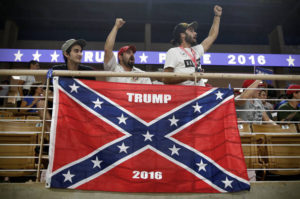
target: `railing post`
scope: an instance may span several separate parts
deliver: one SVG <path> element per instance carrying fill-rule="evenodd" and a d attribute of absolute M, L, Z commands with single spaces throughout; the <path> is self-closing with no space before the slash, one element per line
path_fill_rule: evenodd
<path fill-rule="evenodd" d="M 40 148 L 39 153 L 38 164 L 37 175 L 36 182 L 39 182 L 40 180 L 41 174 L 40 170 L 41 170 L 42 157 L 44 141 L 45 130 L 46 122 L 46 114 L 47 110 L 48 98 L 49 86 L 50 78 L 47 78 L 46 89 L 45 100 L 43 116 L 42 128 L 42 132 L 40 140 Z"/>

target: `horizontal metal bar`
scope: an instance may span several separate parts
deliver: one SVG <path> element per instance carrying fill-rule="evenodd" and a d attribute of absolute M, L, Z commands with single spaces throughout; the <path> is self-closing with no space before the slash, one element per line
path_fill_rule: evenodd
<path fill-rule="evenodd" d="M 0 156 L 0 159 L 37 159 L 40 157 L 36 156 Z M 44 156 L 41 158 L 45 159 L 49 159 L 49 157 L 48 156 Z"/>
<path fill-rule="evenodd" d="M 277 133 L 275 132 L 271 133 L 267 132 L 269 133 L 259 132 L 261 133 L 257 132 L 259 133 L 240 133 L 240 135 L 300 135 L 299 133 Z"/>
<path fill-rule="evenodd" d="M 18 172 L 31 171 L 35 171 L 36 173 L 37 169 L 0 169 L 0 172 Z M 41 169 L 41 171 L 47 171 L 47 169 Z"/>
<path fill-rule="evenodd" d="M 21 134 L 19 135 L 24 134 L 40 134 L 43 132 L 39 131 L 29 131 L 27 132 L 23 131 L 25 132 L 21 131 L 0 131 L 0 133 L 5 134 Z M 46 132 L 44 133 L 50 134 L 50 132 Z"/>
<path fill-rule="evenodd" d="M 40 146 L 40 144 L 0 144 L 0 146 Z M 49 144 L 43 144 L 43 146 L 49 146 Z"/>
<path fill-rule="evenodd" d="M 242 144 L 242 146 L 300 146 L 300 144 Z"/>
<path fill-rule="evenodd" d="M 300 157 L 300 156 L 244 156 L 245 159 L 261 158 L 269 158 L 282 159 L 286 159 L 284 158 L 289 159 L 299 159 Z"/>
<path fill-rule="evenodd" d="M 0 118 L 0 122 L 25 122 L 30 120 L 28 120 L 24 119 L 26 120 L 22 119 L 1 119 L 1 116 Z M 51 120 L 44 120 L 47 121 L 51 122 Z M 12 117 L 14 117 L 13 115 Z M 35 121 L 34 119 L 33 121 Z M 39 119 L 38 121 L 40 121 Z"/>
<path fill-rule="evenodd" d="M 78 71 L 58 70 L 54 70 L 52 74 L 54 76 L 80 76 L 85 77 L 89 76 L 98 77 L 157 77 L 171 77 L 193 78 L 222 79 L 248 79 L 279 80 L 300 80 L 300 75 L 281 75 L 273 74 L 275 75 L 252 74 L 226 73 L 185 73 L 163 72 L 146 72 L 142 73 L 128 72 L 120 72 L 98 71 Z M 14 70 L 0 69 L 0 75 L 28 75 L 45 76 L 49 70 Z"/>
<path fill-rule="evenodd" d="M 236 121 L 239 123 L 255 123 L 253 122 L 258 123 L 264 123 L 269 124 L 267 123 L 271 123 L 273 122 L 265 121 Z M 291 121 L 293 122 L 289 121 L 273 121 L 279 124 L 281 123 L 285 124 L 290 123 L 299 124 L 300 122 L 300 121 Z"/>
<path fill-rule="evenodd" d="M 262 171 L 267 170 L 272 170 L 287 171 L 300 171 L 300 168 L 248 168 L 250 169 L 247 168 L 248 171 L 253 171 L 260 170 L 258 171 L 264 170 Z"/>

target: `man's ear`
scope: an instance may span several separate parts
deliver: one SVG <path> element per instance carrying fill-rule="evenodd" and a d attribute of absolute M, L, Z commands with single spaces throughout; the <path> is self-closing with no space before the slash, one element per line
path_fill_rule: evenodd
<path fill-rule="evenodd" d="M 65 51 L 64 50 L 63 55 L 68 58 L 69 58 L 69 54 Z"/>
<path fill-rule="evenodd" d="M 180 33 L 180 38 L 182 39 L 186 37 L 186 34 L 184 33 Z"/>
<path fill-rule="evenodd" d="M 118 60 L 120 64 L 122 56 L 122 55 L 118 55 Z"/>

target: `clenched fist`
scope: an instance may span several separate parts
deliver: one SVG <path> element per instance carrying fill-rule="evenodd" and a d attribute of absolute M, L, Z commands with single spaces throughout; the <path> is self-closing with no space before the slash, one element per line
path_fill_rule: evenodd
<path fill-rule="evenodd" d="M 214 10 L 215 16 L 221 16 L 222 14 L 222 7 L 218 6 L 219 5 L 215 5 Z"/>
<path fill-rule="evenodd" d="M 121 18 L 116 18 L 115 27 L 116 25 L 118 29 L 122 27 L 126 22 Z"/>

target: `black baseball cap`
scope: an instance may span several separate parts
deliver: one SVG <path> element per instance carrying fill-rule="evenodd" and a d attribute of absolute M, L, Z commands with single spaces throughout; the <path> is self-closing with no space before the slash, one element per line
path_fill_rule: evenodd
<path fill-rule="evenodd" d="M 198 27 L 198 23 L 195 21 L 193 21 L 193 22 L 189 24 L 184 22 L 180 23 L 176 25 L 173 31 L 173 39 L 171 41 L 172 44 L 174 45 L 178 43 L 179 45 L 180 39 L 180 33 L 184 33 L 187 29 L 191 27 L 196 31 Z"/>

